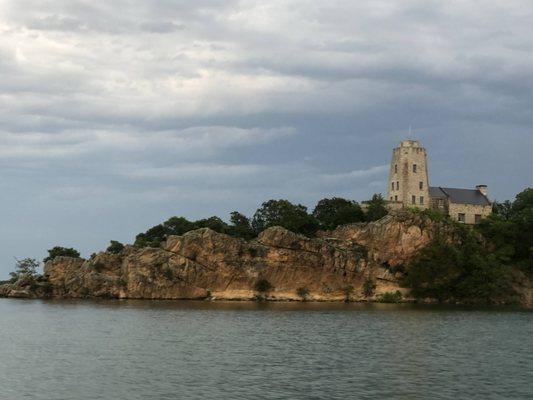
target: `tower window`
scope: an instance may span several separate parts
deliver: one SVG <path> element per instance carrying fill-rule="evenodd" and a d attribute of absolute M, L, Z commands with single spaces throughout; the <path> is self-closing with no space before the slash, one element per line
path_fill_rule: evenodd
<path fill-rule="evenodd" d="M 419 189 L 422 190 L 423 188 L 423 183 L 421 180 L 419 183 Z"/>
<path fill-rule="evenodd" d="M 394 197 L 396 202 L 397 200 L 398 202 L 398 196 L 396 195 Z"/>
<path fill-rule="evenodd" d="M 391 201 L 393 201 L 393 197 L 391 195 L 390 200 Z"/>
<path fill-rule="evenodd" d="M 414 195 L 412 195 L 412 204 L 415 205 L 416 203 L 416 196 Z"/>
<path fill-rule="evenodd" d="M 399 190 L 399 181 L 397 181 L 396 184 L 396 190 Z"/>
<path fill-rule="evenodd" d="M 424 203 L 424 197 L 422 196 L 420 196 L 420 197 L 419 201 L 420 199 L 420 204 L 423 205 Z"/>
<path fill-rule="evenodd" d="M 417 171 L 417 164 L 413 164 L 413 173 L 416 173 Z"/>
<path fill-rule="evenodd" d="M 394 182 L 391 182 L 391 190 L 394 190 Z"/>
<path fill-rule="evenodd" d="M 394 169 L 395 169 L 395 173 L 399 172 L 398 171 L 398 166 L 399 165 L 395 164 Z"/>

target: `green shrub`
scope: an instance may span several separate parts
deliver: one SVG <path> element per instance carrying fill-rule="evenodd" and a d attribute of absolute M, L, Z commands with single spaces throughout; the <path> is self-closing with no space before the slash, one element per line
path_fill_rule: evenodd
<path fill-rule="evenodd" d="M 371 200 L 363 202 L 368 206 L 366 211 L 365 218 L 366 221 L 373 221 L 378 220 L 388 214 L 388 210 L 385 206 L 386 203 L 381 194 L 374 194 Z"/>
<path fill-rule="evenodd" d="M 237 211 L 233 211 L 231 214 L 230 219 L 231 224 L 228 228 L 228 234 L 234 237 L 238 237 L 247 240 L 254 238 L 256 236 L 252 228 L 250 219 Z"/>
<path fill-rule="evenodd" d="M 77 258 L 80 258 L 80 253 L 76 250 L 73 248 L 69 248 L 58 246 L 56 246 L 51 249 L 48 250 L 48 254 L 49 253 L 47 257 L 43 259 L 43 263 L 47 263 L 45 262 L 52 260 L 57 257 L 62 256 Z"/>
<path fill-rule="evenodd" d="M 118 241 L 112 240 L 111 239 L 110 244 L 106 250 L 108 252 L 114 254 L 118 254 L 122 252 L 124 248 L 124 245 Z"/>
<path fill-rule="evenodd" d="M 23 281 L 27 284 L 31 284 L 35 280 L 37 276 L 37 269 L 39 266 L 39 262 L 35 259 L 30 258 L 26 258 L 21 260 L 16 259 L 15 267 L 15 271 L 10 273 L 11 278 L 9 283 L 14 283 L 18 281 Z"/>
<path fill-rule="evenodd" d="M 311 215 L 307 214 L 307 208 L 300 204 L 293 204 L 287 200 L 270 200 L 263 203 L 261 207 L 255 212 L 252 222 L 252 226 L 256 235 L 269 227 L 276 226 L 281 226 L 293 232 L 311 236 L 318 230 L 319 225 L 318 221 Z"/>
<path fill-rule="evenodd" d="M 378 301 L 382 303 L 397 303 L 401 301 L 402 300 L 402 296 L 401 292 L 398 290 L 395 292 L 386 292 L 381 295 Z"/>
<path fill-rule="evenodd" d="M 513 202 L 495 203 L 493 207 L 495 213 L 487 218 L 483 219 L 476 228 L 488 241 L 491 246 L 491 251 L 497 254 L 503 263 L 520 267 L 524 272 L 531 275 L 533 272 L 533 188 L 527 188 L 518 194 Z"/>
<path fill-rule="evenodd" d="M 255 282 L 254 286 L 254 290 L 259 293 L 266 293 L 273 289 L 272 285 L 268 280 L 264 278 L 260 278 Z"/>
<path fill-rule="evenodd" d="M 455 233 L 458 239 L 454 242 L 450 242 L 449 236 L 443 237 L 438 237 L 421 251 L 406 267 L 406 275 L 402 283 L 411 289 L 411 294 L 416 298 L 433 298 L 441 302 L 489 303 L 516 302 L 516 294 L 512 286 L 512 280 L 511 269 L 503 263 L 497 252 L 492 252 L 488 250 L 475 232 L 463 226 L 457 226 Z"/>
<path fill-rule="evenodd" d="M 436 222 L 442 222 L 448 219 L 449 219 L 449 217 L 441 211 L 427 208 L 419 213 L 424 216 L 430 220 Z"/>
<path fill-rule="evenodd" d="M 370 278 L 368 278 L 364 281 L 363 286 L 363 293 L 365 297 L 369 297 L 373 295 L 376 287 L 375 281 Z"/>
<path fill-rule="evenodd" d="M 345 302 L 349 302 L 351 299 L 351 294 L 353 293 L 354 289 L 355 288 L 351 285 L 347 285 L 349 286 L 345 286 L 342 290 L 344 295 L 344 300 Z"/>
<path fill-rule="evenodd" d="M 299 287 L 298 289 L 297 287 L 296 293 L 302 300 L 306 300 L 310 292 L 308 291 L 310 290 L 305 287 Z"/>
<path fill-rule="evenodd" d="M 320 224 L 320 228 L 326 230 L 334 230 L 337 226 L 351 223 L 364 221 L 364 214 L 360 206 L 357 202 L 336 197 L 328 199 L 327 198 L 320 200 L 315 207 L 312 215 Z"/>

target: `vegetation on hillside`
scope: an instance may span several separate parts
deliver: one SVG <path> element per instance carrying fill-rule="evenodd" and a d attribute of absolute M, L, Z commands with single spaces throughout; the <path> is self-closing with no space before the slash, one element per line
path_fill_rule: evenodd
<path fill-rule="evenodd" d="M 513 202 L 508 201 L 501 203 L 494 203 L 493 208 L 493 214 L 484 220 L 477 226 L 478 230 L 488 241 L 490 250 L 497 253 L 499 258 L 503 263 L 515 265 L 521 268 L 526 274 L 533 274 L 533 188 L 528 188 L 518 194 Z"/>
<path fill-rule="evenodd" d="M 106 250 L 106 252 L 114 254 L 118 254 L 122 252 L 124 248 L 124 245 L 121 243 L 115 240 L 111 240 L 110 243 L 110 244 Z"/>
<path fill-rule="evenodd" d="M 313 211 L 312 215 L 318 222 L 321 229 L 326 230 L 334 230 L 337 226 L 349 223 L 361 222 L 365 220 L 365 216 L 361 207 L 357 202 L 337 197 L 327 199 L 323 199 L 319 201 Z"/>
<path fill-rule="evenodd" d="M 43 259 L 43 263 L 44 263 L 57 257 L 62 256 L 78 258 L 80 257 L 80 253 L 76 250 L 73 248 L 69 248 L 58 246 L 56 246 L 51 249 L 48 250 L 48 256 Z"/>
<path fill-rule="evenodd" d="M 134 245 L 140 247 L 159 247 L 171 235 L 181 235 L 192 230 L 202 228 L 209 228 L 217 232 L 247 240 L 252 239 L 266 229 L 273 226 L 281 226 L 296 233 L 312 236 L 319 230 L 332 230 L 341 225 L 357 222 L 372 221 L 380 218 L 387 214 L 384 201 L 381 195 L 376 194 L 366 203 L 368 211 L 364 212 L 362 208 L 357 202 L 337 197 L 321 199 L 310 214 L 304 205 L 291 203 L 290 201 L 283 199 L 276 200 L 272 199 L 265 202 L 256 211 L 251 219 L 236 211 L 232 212 L 229 223 L 224 222 L 221 218 L 215 216 L 195 221 L 190 221 L 183 217 L 172 217 L 163 223 L 159 224 L 136 236 Z"/>
<path fill-rule="evenodd" d="M 374 194 L 371 200 L 365 202 L 368 206 L 365 218 L 366 221 L 373 221 L 378 220 L 388 214 L 388 211 L 385 206 L 386 203 L 384 199 L 381 194 Z"/>
<path fill-rule="evenodd" d="M 26 258 L 21 260 L 16 259 L 15 270 L 16 271 L 10 272 L 10 283 L 14 283 L 21 280 L 33 281 L 37 276 L 37 268 L 39 267 L 39 263 L 37 260 L 30 258 Z"/>
<path fill-rule="evenodd" d="M 516 287 L 525 274 L 531 278 L 533 274 L 533 189 L 528 188 L 517 195 L 514 201 L 496 202 L 493 206 L 493 214 L 474 227 L 462 225 L 434 210 L 411 210 L 423 217 L 438 223 L 443 227 L 430 244 L 420 251 L 417 257 L 405 266 L 403 285 L 411 289 L 411 294 L 419 299 L 430 298 L 443 302 L 478 303 L 510 303 L 519 301 Z M 336 197 L 320 200 L 311 213 L 302 204 L 294 204 L 285 199 L 265 201 L 251 219 L 236 211 L 232 212 L 229 224 L 216 216 L 191 222 L 183 217 L 173 217 L 136 236 L 135 245 L 141 247 L 158 247 L 171 235 L 181 235 L 193 229 L 205 228 L 248 240 L 253 238 L 269 227 L 279 225 L 297 233 L 313 236 L 318 229 L 331 230 L 342 224 L 376 220 L 386 215 L 385 202 L 380 195 L 374 195 L 372 199 L 365 203 L 366 211 L 356 202 Z M 39 285 L 42 279 L 37 273 L 38 261 L 29 259 L 17 260 L 16 270 L 11 273 L 11 281 L 28 285 Z M 81 257 L 76 249 L 57 246 L 49 250 L 44 263 L 59 256 Z M 253 285 L 260 298 L 273 288 L 271 283 L 262 277 Z M 401 292 L 382 295 L 379 301 L 392 302 L 401 301 Z M 370 277 L 364 284 L 365 297 L 372 296 L 376 285 Z M 107 251 L 113 253 L 121 253 L 125 245 L 112 240 Z M 301 287 L 297 292 L 302 299 L 306 299 L 309 293 L 307 288 Z M 344 290 L 346 301 L 350 300 L 353 287 L 348 285 Z"/>
<path fill-rule="evenodd" d="M 437 215 L 430 211 L 423 213 L 432 219 L 438 218 L 440 222 L 448 224 L 457 240 L 450 240 L 450 235 L 443 234 L 436 237 L 433 242 L 421 251 L 416 259 L 407 265 L 404 285 L 411 288 L 411 294 L 418 298 L 434 298 L 442 302 L 483 303 L 510 303 L 518 301 L 516 292 L 514 288 L 515 278 L 513 267 L 519 267 L 527 274 L 531 275 L 533 264 L 533 189 L 527 189 L 516 196 L 515 202 L 495 203 L 494 214 L 484 220 L 473 229 Z"/>

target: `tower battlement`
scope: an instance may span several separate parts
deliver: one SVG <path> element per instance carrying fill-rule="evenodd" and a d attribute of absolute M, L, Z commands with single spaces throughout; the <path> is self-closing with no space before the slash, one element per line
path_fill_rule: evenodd
<path fill-rule="evenodd" d="M 401 140 L 399 147 L 410 147 L 421 148 L 420 142 L 416 140 L 403 140 L 402 142 Z"/>

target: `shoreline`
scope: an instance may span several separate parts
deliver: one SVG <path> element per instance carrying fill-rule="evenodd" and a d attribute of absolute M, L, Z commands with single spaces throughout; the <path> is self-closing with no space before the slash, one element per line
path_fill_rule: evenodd
<path fill-rule="evenodd" d="M 192 298 L 124 298 L 98 297 L 8 297 L 2 296 L 0 300 L 5 299 L 12 300 L 50 302 L 57 303 L 70 303 L 74 302 L 85 303 L 126 303 L 131 302 L 147 304 L 153 303 L 182 304 L 214 304 L 221 305 L 225 304 L 266 305 L 280 304 L 303 305 L 333 305 L 337 306 L 344 305 L 392 305 L 432 307 L 455 309 L 502 309 L 533 312 L 533 308 L 531 305 L 519 304 L 494 304 L 472 303 L 440 303 L 434 300 L 421 301 L 414 299 L 405 299 L 395 302 L 389 302 L 374 300 L 352 300 L 348 301 L 338 300 L 302 300 L 282 298 L 269 298 L 260 300 L 237 298 L 212 298 L 208 299 Z"/>

